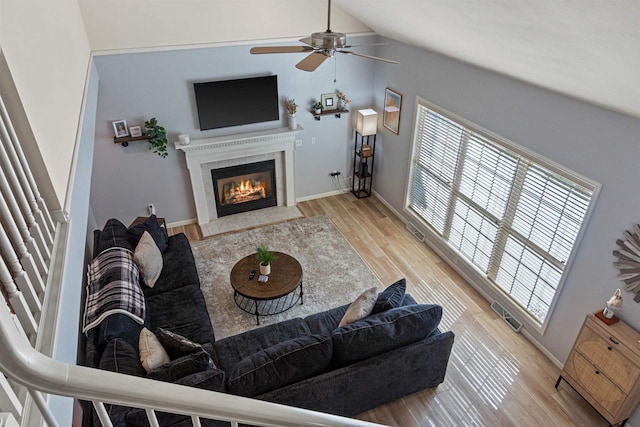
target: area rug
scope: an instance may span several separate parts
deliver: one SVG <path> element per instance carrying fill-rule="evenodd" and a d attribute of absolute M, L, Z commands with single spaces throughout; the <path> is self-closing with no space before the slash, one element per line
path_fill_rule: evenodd
<path fill-rule="evenodd" d="M 217 340 L 262 326 L 297 317 L 303 317 L 351 302 L 363 291 L 373 286 L 383 287 L 379 280 L 327 216 L 320 215 L 220 236 L 194 243 L 192 247 L 207 306 Z M 289 254 L 299 261 L 303 270 L 304 304 L 298 303 L 288 311 L 277 315 L 260 317 L 260 326 L 256 325 L 256 317 L 246 313 L 236 306 L 229 278 L 231 270 L 235 263 L 244 257 L 255 252 L 255 247 L 265 244 L 272 250 Z"/>

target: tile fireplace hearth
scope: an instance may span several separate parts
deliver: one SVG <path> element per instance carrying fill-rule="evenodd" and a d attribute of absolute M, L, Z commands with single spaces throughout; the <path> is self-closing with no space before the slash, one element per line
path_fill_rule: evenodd
<path fill-rule="evenodd" d="M 191 180 L 198 220 L 204 234 L 206 229 L 217 228 L 215 224 L 238 216 L 241 222 L 248 217 L 256 217 L 258 211 L 264 217 L 274 217 L 273 211 L 282 208 L 294 208 L 285 210 L 285 218 L 300 216 L 295 206 L 295 188 L 294 165 L 295 141 L 298 130 L 303 128 L 299 127 L 294 132 L 286 128 L 203 139 L 192 139 L 189 145 L 175 144 L 176 149 L 184 151 Z M 247 190 L 246 183 L 234 184 L 224 182 L 222 188 L 218 185 L 214 186 L 214 170 L 226 170 L 233 166 L 271 162 L 273 166 L 273 203 L 269 201 L 270 207 L 249 205 L 253 211 L 242 213 L 232 212 L 237 208 L 224 209 L 220 214 L 217 204 L 221 192 L 227 191 L 231 197 L 231 187 L 236 188 L 232 198 L 252 198 L 263 193 L 259 190 Z M 247 181 L 252 181 L 256 177 L 250 177 Z M 240 192 L 248 193 L 241 197 Z M 225 191 L 224 184 L 229 184 Z M 262 209 L 257 211 L 252 209 Z"/>

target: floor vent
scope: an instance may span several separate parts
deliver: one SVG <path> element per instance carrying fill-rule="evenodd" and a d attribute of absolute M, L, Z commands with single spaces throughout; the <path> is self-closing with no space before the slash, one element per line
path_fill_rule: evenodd
<path fill-rule="evenodd" d="M 492 301 L 490 308 L 499 315 L 515 332 L 519 332 L 522 327 L 522 323 L 515 318 L 497 301 Z"/>
<path fill-rule="evenodd" d="M 412 233 L 420 242 L 424 242 L 425 236 L 418 228 L 408 221 L 406 224 L 406 229 Z"/>

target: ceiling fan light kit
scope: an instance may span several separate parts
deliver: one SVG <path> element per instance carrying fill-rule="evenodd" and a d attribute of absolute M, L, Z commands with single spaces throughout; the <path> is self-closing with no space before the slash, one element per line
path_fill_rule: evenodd
<path fill-rule="evenodd" d="M 318 32 L 312 33 L 310 37 L 299 40 L 307 46 L 272 46 L 254 47 L 249 50 L 251 54 L 297 53 L 311 53 L 297 64 L 296 68 L 306 71 L 311 72 L 315 70 L 328 58 L 332 57 L 337 53 L 348 54 L 381 61 L 396 64 L 399 62 L 387 59 L 345 50 L 343 49 L 354 47 L 347 44 L 346 35 L 343 33 L 331 31 L 330 27 L 331 7 L 331 0 L 328 0 L 328 9 L 327 30 L 324 32 Z"/>

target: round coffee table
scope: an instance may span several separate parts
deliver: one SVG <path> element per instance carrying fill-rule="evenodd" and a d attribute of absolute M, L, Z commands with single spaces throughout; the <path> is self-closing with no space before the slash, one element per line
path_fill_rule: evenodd
<path fill-rule="evenodd" d="M 235 264 L 230 273 L 230 279 L 231 285 L 234 290 L 234 300 L 237 306 L 244 311 L 256 316 L 257 325 L 261 324 L 258 317 L 278 314 L 291 309 L 299 300 L 303 305 L 303 287 L 302 280 L 303 274 L 301 265 L 296 259 L 287 254 L 279 252 L 274 252 L 278 259 L 271 263 L 271 271 L 267 282 L 263 283 L 258 281 L 259 274 L 259 263 L 254 253 L 243 258 Z M 250 279 L 251 272 L 255 275 Z M 299 294 L 295 291 L 300 288 Z"/>

